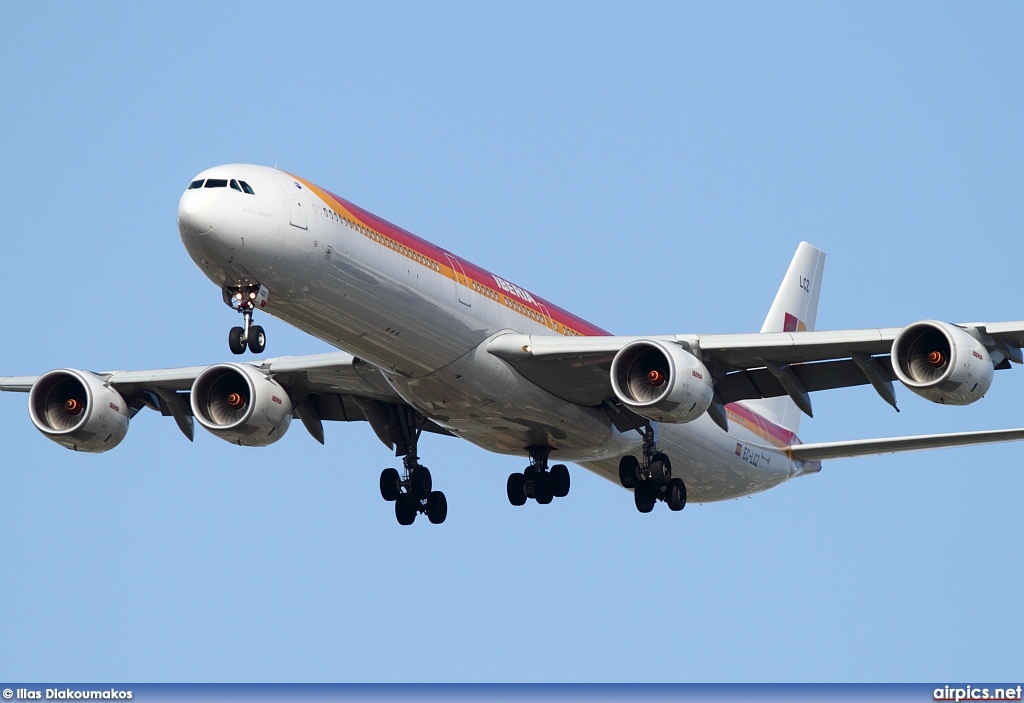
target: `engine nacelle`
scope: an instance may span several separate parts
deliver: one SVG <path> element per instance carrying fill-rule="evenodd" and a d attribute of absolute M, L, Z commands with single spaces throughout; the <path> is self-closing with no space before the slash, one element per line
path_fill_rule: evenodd
<path fill-rule="evenodd" d="M 34 426 L 48 438 L 71 450 L 96 453 L 114 448 L 125 438 L 129 424 L 129 409 L 123 397 L 117 391 L 105 384 L 103 379 L 89 372 L 70 369 L 61 369 L 47 372 L 35 382 L 29 393 L 29 413 Z"/>
<path fill-rule="evenodd" d="M 290 426 L 292 405 L 287 393 L 281 385 L 262 372 L 247 364 L 224 363 L 209 367 L 197 376 L 191 389 L 190 402 L 195 417 L 201 426 L 222 439 L 243 446 L 266 446 L 281 438 Z"/>
<path fill-rule="evenodd" d="M 704 364 L 692 354 L 675 344 L 641 340 L 626 345 L 614 357 L 611 367 L 611 384 L 618 399 L 631 410 L 648 419 L 666 423 L 685 423 L 693 421 L 703 414 L 711 404 L 714 391 L 711 376 Z"/>
<path fill-rule="evenodd" d="M 979 341 L 957 326 L 939 321 L 922 321 L 907 326 L 898 334 L 893 343 L 891 354 L 893 368 L 900 381 L 913 392 L 933 402 L 954 405 L 967 405 L 983 397 L 991 385 L 994 367 L 987 349 Z"/>

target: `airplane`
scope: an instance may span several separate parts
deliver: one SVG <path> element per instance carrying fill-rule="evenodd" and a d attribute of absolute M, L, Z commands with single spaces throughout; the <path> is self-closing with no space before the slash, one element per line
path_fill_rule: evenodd
<path fill-rule="evenodd" d="M 219 438 L 241 446 L 262 447 L 281 439 L 294 416 L 319 443 L 325 443 L 323 421 L 364 421 L 402 463 L 380 473 L 381 498 L 394 503 L 397 522 L 410 526 L 420 514 L 436 525 L 445 521 L 449 507 L 417 452 L 422 431 L 459 437 L 492 452 L 529 458 L 526 468 L 507 477 L 507 497 L 511 505 L 546 504 L 569 495 L 571 462 L 632 491 L 636 508 L 646 514 L 662 501 L 674 512 L 691 502 L 714 502 L 750 495 L 821 469 L 822 460 L 1024 439 L 1024 428 L 803 444 L 797 436 L 801 415 L 812 415 L 811 393 L 868 384 L 898 412 L 894 380 L 930 402 L 952 405 L 972 404 L 985 396 L 996 372 L 1024 362 L 1024 321 L 958 324 L 926 319 L 897 328 L 814 331 L 826 254 L 806 242 L 800 243 L 759 333 L 615 336 L 531 292 L 409 232 L 296 175 L 265 166 L 230 164 L 207 169 L 192 179 L 179 200 L 177 220 L 181 241 L 197 266 L 221 289 L 223 301 L 241 315 L 242 323 L 228 331 L 229 350 L 235 355 L 263 353 L 268 338 L 254 315 L 268 313 L 336 348 L 336 352 L 156 370 L 95 372 L 63 367 L 37 376 L 0 377 L 0 390 L 27 393 L 30 421 L 45 437 L 77 452 L 107 452 L 124 440 L 132 417 L 146 407 L 172 419 L 190 441 L 196 423 Z"/>

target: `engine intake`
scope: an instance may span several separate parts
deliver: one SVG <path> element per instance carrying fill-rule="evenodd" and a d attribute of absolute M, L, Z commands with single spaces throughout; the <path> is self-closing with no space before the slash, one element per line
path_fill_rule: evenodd
<path fill-rule="evenodd" d="M 71 450 L 96 453 L 114 448 L 125 438 L 129 423 L 129 408 L 120 393 L 105 384 L 103 379 L 89 372 L 70 369 L 59 369 L 47 373 L 40 377 L 31 388 L 29 396 L 29 413 L 34 426 L 48 438 Z"/>
<path fill-rule="evenodd" d="M 244 446 L 266 446 L 280 439 L 288 429 L 291 419 L 291 401 L 283 387 L 267 375 L 247 364 L 224 363 L 209 367 L 197 376 L 192 387 L 190 401 L 194 415 L 199 424 L 216 436 L 232 443 Z"/>
<path fill-rule="evenodd" d="M 951 324 L 937 321 L 923 321 L 909 325 L 898 334 L 893 343 L 891 355 L 894 371 L 899 380 L 914 393 L 935 403 L 955 405 L 968 405 L 983 397 L 991 385 L 994 368 L 990 355 L 984 345 L 961 328 Z"/>
<path fill-rule="evenodd" d="M 713 388 L 710 374 L 702 362 L 689 352 L 674 344 L 666 344 L 656 341 L 639 340 L 626 345 L 614 357 L 611 367 L 611 383 L 616 396 L 624 405 L 645 418 L 666 423 L 685 423 L 693 421 L 704 413 L 712 402 Z"/>

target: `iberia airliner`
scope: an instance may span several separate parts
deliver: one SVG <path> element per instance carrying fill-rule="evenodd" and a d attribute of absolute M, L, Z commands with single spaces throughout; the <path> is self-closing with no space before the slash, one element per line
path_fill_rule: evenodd
<path fill-rule="evenodd" d="M 197 175 L 182 193 L 177 214 L 180 238 L 195 263 L 221 290 L 224 302 L 240 313 L 242 323 L 228 331 L 228 346 L 234 355 L 263 352 L 268 340 L 257 315 L 270 314 L 332 345 L 338 352 L 166 369 L 96 373 L 67 367 L 36 376 L 0 377 L 0 390 L 27 392 L 30 420 L 44 436 L 75 451 L 104 452 L 121 443 L 135 414 L 146 408 L 170 417 L 190 440 L 195 424 L 238 446 L 265 446 L 283 437 L 294 416 L 322 444 L 324 421 L 363 421 L 402 461 L 401 471 L 389 467 L 380 474 L 380 492 L 403 525 L 424 513 L 432 524 L 445 521 L 448 503 L 417 454 L 422 431 L 458 436 L 490 451 L 527 457 L 525 469 L 507 477 L 507 500 L 518 507 L 530 499 L 545 505 L 570 493 L 570 462 L 632 490 L 637 510 L 647 513 L 660 501 L 677 512 L 689 501 L 721 501 L 766 490 L 792 477 L 817 472 L 827 459 L 1024 439 L 1024 428 L 808 444 L 796 438 L 801 415 L 812 413 L 811 393 L 865 384 L 895 408 L 894 380 L 931 402 L 964 406 L 984 397 L 996 371 L 1023 362 L 1024 322 L 956 323 L 924 319 L 899 328 L 814 331 L 826 254 L 805 242 L 800 244 L 759 333 L 615 336 L 527 290 L 413 234 L 296 175 L 268 167 L 235 164 L 214 167 Z"/>

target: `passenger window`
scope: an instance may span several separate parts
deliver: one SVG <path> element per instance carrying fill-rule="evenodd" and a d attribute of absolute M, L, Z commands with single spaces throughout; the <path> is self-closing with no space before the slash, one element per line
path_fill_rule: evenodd
<path fill-rule="evenodd" d="M 188 189 L 197 189 L 202 187 L 204 182 L 203 178 L 198 180 L 192 181 L 188 187 Z"/>
<path fill-rule="evenodd" d="M 253 189 L 244 181 L 239 181 L 241 187 L 243 191 L 247 194 L 254 194 Z"/>
<path fill-rule="evenodd" d="M 227 179 L 208 179 L 205 184 L 205 188 L 212 188 L 227 187 L 228 183 Z"/>
<path fill-rule="evenodd" d="M 241 192 L 241 188 L 239 186 L 237 181 L 233 179 L 230 182 L 230 187 L 240 192 Z"/>

